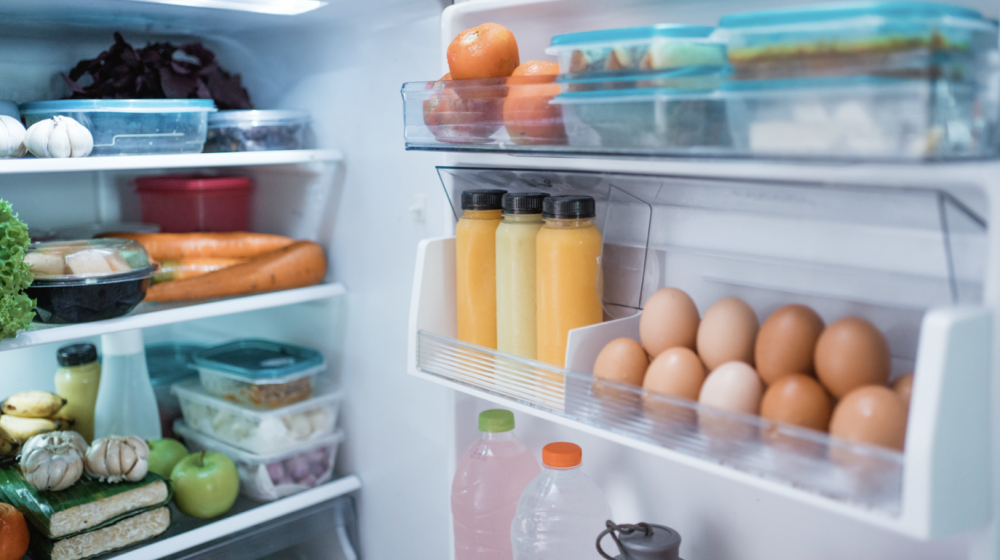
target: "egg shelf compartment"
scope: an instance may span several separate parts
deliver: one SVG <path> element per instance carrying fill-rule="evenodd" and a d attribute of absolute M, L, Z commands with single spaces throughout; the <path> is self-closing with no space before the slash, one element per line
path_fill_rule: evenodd
<path fill-rule="evenodd" d="M 661 74 L 638 74 L 628 81 L 619 76 L 573 84 L 573 75 L 404 83 L 402 89 L 405 147 L 409 150 L 511 154 L 566 157 L 717 158 L 752 158 L 815 161 L 877 161 L 906 162 L 981 159 L 996 156 L 998 148 L 997 98 L 987 80 L 958 82 L 941 79 L 894 79 L 863 75 L 833 78 L 731 81 L 718 72 L 699 73 L 687 68 Z"/>

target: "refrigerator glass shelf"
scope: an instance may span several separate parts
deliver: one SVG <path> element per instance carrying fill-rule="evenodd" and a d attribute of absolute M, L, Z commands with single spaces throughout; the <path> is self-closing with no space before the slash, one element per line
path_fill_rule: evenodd
<path fill-rule="evenodd" d="M 426 374 L 542 412 L 600 430 L 606 437 L 650 444 L 667 454 L 677 454 L 726 467 L 788 486 L 889 515 L 898 515 L 901 505 L 903 454 L 893 450 L 843 441 L 815 431 L 769 421 L 755 416 L 722 411 L 690 401 L 652 393 L 633 386 L 598 379 L 421 330 L 417 333 L 416 368 Z"/>
<path fill-rule="evenodd" d="M 338 162 L 342 160 L 342 154 L 335 150 L 285 150 L 275 151 L 181 154 L 50 159 L 25 158 L 0 160 L 0 174 L 44 173 L 123 170 L 162 169 L 280 165 Z"/>

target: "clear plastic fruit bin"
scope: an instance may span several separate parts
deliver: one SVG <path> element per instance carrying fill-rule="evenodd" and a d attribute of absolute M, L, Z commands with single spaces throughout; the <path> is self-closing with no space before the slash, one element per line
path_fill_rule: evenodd
<path fill-rule="evenodd" d="M 284 452 L 259 454 L 248 453 L 193 430 L 182 421 L 176 421 L 174 431 L 184 438 L 190 452 L 210 451 L 221 453 L 235 462 L 240 480 L 240 493 L 254 500 L 266 502 L 276 500 L 317 486 L 331 480 L 335 464 L 338 448 L 344 437 L 341 431 L 320 438 L 304 446 Z"/>
<path fill-rule="evenodd" d="M 330 434 L 335 431 L 342 393 L 331 389 L 322 391 L 309 399 L 283 408 L 265 411 L 221 399 L 207 393 L 198 381 L 191 381 L 172 386 L 172 391 L 179 399 L 185 423 L 192 428 L 232 446 L 257 454 L 265 454 L 292 449 Z"/>
<path fill-rule="evenodd" d="M 208 114 L 216 110 L 213 100 L 191 99 L 168 99 L 156 100 L 134 99 L 110 100 L 59 100 L 24 103 L 20 107 L 20 111 L 29 127 L 36 122 L 56 116 L 71 117 L 89 129 L 93 136 L 94 142 L 93 156 L 145 155 L 158 154 L 201 153 L 206 140 Z"/>
<path fill-rule="evenodd" d="M 984 157 L 996 152 L 996 112 L 988 107 L 996 107 L 995 100 L 986 98 L 987 92 L 969 83 L 885 78 L 844 78 L 730 82 L 719 93 L 725 100 L 735 151 L 756 156 L 803 156 L 829 158 L 886 159 L 910 160 Z"/>

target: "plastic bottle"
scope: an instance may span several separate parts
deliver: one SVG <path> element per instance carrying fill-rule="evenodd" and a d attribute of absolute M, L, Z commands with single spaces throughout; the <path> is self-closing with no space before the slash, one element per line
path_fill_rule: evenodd
<path fill-rule="evenodd" d="M 470 447 L 460 460 L 452 486 L 452 510 L 454 522 L 455 560 L 508 560 L 512 558 L 510 528 L 522 490 L 541 470 L 530 450 L 513 436 L 514 416 L 509 410 L 495 409 L 482 412 L 479 416 L 480 439 Z"/>
<path fill-rule="evenodd" d="M 544 199 L 543 206 L 544 224 L 537 236 L 537 360 L 564 367 L 569 330 L 598 323 L 603 320 L 602 295 L 600 291 L 600 258 L 602 246 L 602 235 L 594 223 L 596 212 L 596 201 L 590 196 L 555 196 Z"/>
<path fill-rule="evenodd" d="M 518 503 L 516 514 L 510 530 L 514 560 L 585 560 L 601 558 L 595 547 L 595 539 L 605 528 L 606 521 L 612 518 L 610 508 L 600 488 L 581 471 L 582 451 L 578 445 L 565 442 L 547 444 L 543 449 L 543 471 L 525 489 Z"/>
<path fill-rule="evenodd" d="M 538 192 L 508 193 L 502 196 L 503 220 L 496 231 L 497 321 L 497 350 L 535 360 L 537 342 L 536 319 L 536 236 L 542 225 L 542 202 L 549 194 Z"/>
<path fill-rule="evenodd" d="M 456 226 L 456 274 L 457 334 L 459 340 L 493 349 L 497 347 L 496 255 L 496 230 L 501 222 L 501 197 L 507 191 L 499 190 L 471 190 L 461 193 L 463 215 Z"/>
<path fill-rule="evenodd" d="M 68 400 L 59 412 L 75 420 L 73 430 L 79 433 L 89 443 L 94 439 L 94 431 L 95 409 L 101 376 L 101 367 L 97 360 L 98 356 L 95 345 L 85 343 L 71 345 L 60 348 L 57 352 L 57 360 L 60 366 L 56 371 L 54 382 L 57 394 Z"/>
<path fill-rule="evenodd" d="M 161 439 L 162 435 L 157 404 L 147 367 L 141 330 L 135 330 L 102 335 L 102 377 L 96 402 L 94 436 L 98 438 L 114 435 L 134 435 L 147 440 Z"/>

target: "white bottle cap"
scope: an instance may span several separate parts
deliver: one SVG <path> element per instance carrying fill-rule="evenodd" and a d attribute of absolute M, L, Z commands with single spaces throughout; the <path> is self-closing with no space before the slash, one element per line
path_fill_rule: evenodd
<path fill-rule="evenodd" d="M 141 330 L 137 329 L 102 335 L 102 355 L 107 356 L 124 356 L 144 353 L 144 344 Z"/>

